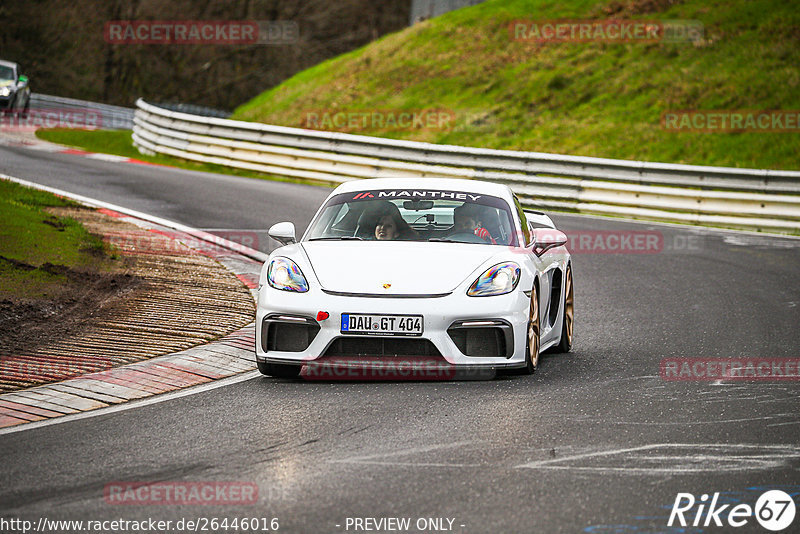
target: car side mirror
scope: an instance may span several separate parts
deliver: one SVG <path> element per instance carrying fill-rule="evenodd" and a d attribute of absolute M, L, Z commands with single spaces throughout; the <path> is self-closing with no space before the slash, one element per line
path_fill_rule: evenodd
<path fill-rule="evenodd" d="M 280 222 L 269 228 L 268 235 L 283 245 L 291 244 L 296 242 L 295 225 L 291 222 Z"/>
<path fill-rule="evenodd" d="M 544 228 L 537 228 L 532 231 L 533 235 L 533 244 L 532 248 L 534 253 L 539 257 L 543 255 L 547 250 L 565 245 L 568 240 L 567 236 L 562 232 L 554 229 Z"/>

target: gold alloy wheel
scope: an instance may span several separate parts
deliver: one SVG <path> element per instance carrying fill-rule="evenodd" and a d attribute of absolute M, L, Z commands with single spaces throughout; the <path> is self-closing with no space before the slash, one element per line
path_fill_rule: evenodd
<path fill-rule="evenodd" d="M 529 367 L 529 372 L 533 372 L 536 368 L 538 364 L 539 354 L 539 345 L 540 323 L 539 314 L 538 291 L 535 285 L 531 295 L 531 303 L 529 313 L 529 319 L 527 337 Z"/>
<path fill-rule="evenodd" d="M 566 330 L 566 339 L 568 344 L 568 348 L 571 348 L 573 341 L 574 308 L 574 299 L 571 266 L 568 266 L 566 274 L 565 296 L 564 313 L 564 327 Z"/>

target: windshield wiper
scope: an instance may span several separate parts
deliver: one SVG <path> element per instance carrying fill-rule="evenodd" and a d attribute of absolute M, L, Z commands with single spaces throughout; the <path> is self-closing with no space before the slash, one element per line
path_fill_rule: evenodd
<path fill-rule="evenodd" d="M 472 244 L 491 244 L 483 240 L 479 241 L 468 241 L 455 239 L 445 238 L 438 238 L 434 237 L 427 240 L 430 242 L 445 242 L 449 243 Z"/>
<path fill-rule="evenodd" d="M 355 236 L 340 236 L 338 237 L 321 237 L 311 238 L 307 240 L 309 241 L 328 240 L 363 240 L 363 238 Z"/>

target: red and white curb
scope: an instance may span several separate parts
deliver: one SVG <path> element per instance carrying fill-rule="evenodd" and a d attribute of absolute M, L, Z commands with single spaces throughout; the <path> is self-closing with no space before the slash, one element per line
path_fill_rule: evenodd
<path fill-rule="evenodd" d="M 255 366 L 253 357 L 254 329 L 252 323 L 214 343 L 81 377 L 0 395 L 0 428 L 92 410 L 193 386 L 253 370 Z"/>
<path fill-rule="evenodd" d="M 117 405 L 236 376 L 245 373 L 251 378 L 258 373 L 246 373 L 255 369 L 254 345 L 255 341 L 255 327 L 253 322 L 217 341 L 178 352 L 55 383 L 43 385 L 0 395 L 0 434 L 28 428 L 49 420 L 99 410 L 97 414 Z M 78 195 L 0 174 L 1 178 L 66 197 L 96 208 L 108 215 L 120 218 L 147 230 L 166 235 L 216 260 L 237 276 L 251 291 L 256 299 L 259 271 L 267 255 L 261 252 L 196 229 Z"/>
<path fill-rule="evenodd" d="M 13 147 L 20 147 L 31 150 L 54 153 L 83 156 L 92 159 L 117 163 L 124 163 L 159 166 L 159 164 L 148 162 L 133 158 L 110 154 L 100 153 L 96 153 L 49 142 L 30 136 L 8 136 L 9 132 L 0 131 L 0 134 L 7 134 L 0 137 L 0 144 Z"/>

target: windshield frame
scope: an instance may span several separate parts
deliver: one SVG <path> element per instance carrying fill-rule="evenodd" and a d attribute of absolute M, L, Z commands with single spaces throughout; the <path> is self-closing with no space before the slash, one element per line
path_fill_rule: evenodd
<path fill-rule="evenodd" d="M 433 207 L 416 210 L 404 210 L 406 215 L 411 211 L 419 211 L 420 216 L 412 221 L 407 221 L 415 231 L 422 230 L 418 238 L 409 239 L 399 238 L 392 241 L 423 243 L 436 242 L 467 244 L 469 243 L 518 247 L 520 231 L 514 207 L 501 197 L 468 191 L 432 189 L 397 188 L 380 190 L 360 190 L 337 194 L 328 198 L 320 207 L 301 238 L 299 242 L 328 241 L 373 241 L 371 237 L 364 238 L 353 235 L 343 234 L 341 240 L 329 235 L 318 235 L 328 231 L 333 221 L 324 219 L 329 216 L 333 216 L 337 222 L 343 218 L 340 210 L 331 215 L 328 209 L 345 204 L 351 206 L 364 203 L 395 200 L 394 204 L 401 208 L 403 204 L 396 201 L 434 201 Z M 454 209 L 466 204 L 495 209 L 497 222 L 493 227 L 493 231 L 499 234 L 484 241 L 480 239 L 467 241 L 446 239 L 448 235 L 454 235 L 455 230 L 454 214 L 444 223 L 425 220 L 425 229 L 418 222 L 427 210 L 436 210 L 440 213 L 450 207 Z M 316 227 L 321 224 L 327 225 L 323 230 Z M 360 214 L 368 209 L 365 205 Z"/>

